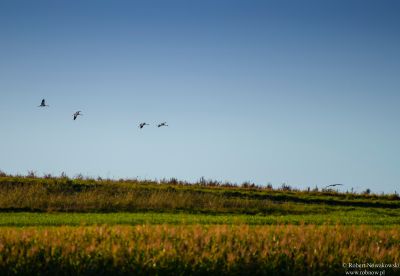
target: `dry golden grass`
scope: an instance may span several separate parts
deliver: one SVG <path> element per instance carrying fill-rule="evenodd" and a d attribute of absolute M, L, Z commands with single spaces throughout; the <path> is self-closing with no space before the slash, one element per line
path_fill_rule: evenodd
<path fill-rule="evenodd" d="M 398 213 L 400 209 L 400 200 L 386 196 L 372 196 L 334 193 L 330 194 L 306 192 L 274 191 L 265 189 L 230 187 L 213 187 L 194 185 L 182 185 L 166 183 L 161 184 L 133 181 L 117 181 L 89 180 L 61 178 L 38 178 L 0 177 L 0 211 L 75 212 L 139 212 L 143 211 L 168 212 L 215 213 L 272 214 L 284 215 L 289 214 L 297 215 L 306 214 L 325 214 L 337 210 L 352 210 L 356 208 L 384 208 Z"/>
<path fill-rule="evenodd" d="M 235 197 L 224 196 L 223 194 L 171 189 L 159 187 L 151 189 L 131 187 L 111 186 L 93 186 L 72 188 L 67 185 L 45 185 L 39 182 L 33 182 L 32 184 L 0 186 L 0 210 L 18 210 L 48 212 L 60 211 L 65 212 L 126 212 L 149 211 L 166 212 L 186 210 L 191 212 L 226 213 L 276 213 L 287 214 L 294 213 L 298 214 L 309 213 L 321 213 L 324 209 L 289 202 L 275 202 L 271 200 L 247 198 L 239 196 Z"/>
<path fill-rule="evenodd" d="M 399 227 L 383 228 L 360 226 L 323 226 L 305 225 L 249 226 L 245 225 L 237 226 L 224 225 L 204 226 L 142 225 L 138 226 L 112 226 L 35 228 L 0 228 L 0 274 L 50 275 L 103 274 L 132 274 L 136 275 L 171 274 L 206 274 L 281 275 L 339 275 L 345 273 L 341 263 L 394 263 L 400 261 L 400 231 Z M 387 271 L 385 275 L 389 275 L 392 271 Z"/>

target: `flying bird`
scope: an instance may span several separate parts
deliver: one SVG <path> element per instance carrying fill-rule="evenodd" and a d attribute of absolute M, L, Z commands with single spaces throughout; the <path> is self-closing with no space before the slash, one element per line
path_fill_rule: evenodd
<path fill-rule="evenodd" d="M 169 126 L 165 123 L 167 122 L 165 122 L 158 124 L 158 127 Z"/>
<path fill-rule="evenodd" d="M 73 116 L 74 117 L 73 120 L 76 120 L 78 116 L 84 115 L 80 112 L 82 111 L 78 111 L 74 113 Z"/>
<path fill-rule="evenodd" d="M 325 187 L 325 188 L 339 186 L 343 186 L 343 184 L 332 184 Z"/>
<path fill-rule="evenodd" d="M 49 107 L 49 105 L 46 105 L 45 99 L 42 99 L 41 104 L 37 107 Z"/>
<path fill-rule="evenodd" d="M 150 124 L 148 124 L 144 122 L 145 123 L 140 123 L 139 127 L 141 130 L 144 126 L 148 125 Z"/>

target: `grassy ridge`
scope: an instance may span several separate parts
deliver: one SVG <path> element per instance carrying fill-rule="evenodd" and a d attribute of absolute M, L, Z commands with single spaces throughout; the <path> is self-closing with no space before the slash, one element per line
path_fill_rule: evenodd
<path fill-rule="evenodd" d="M 200 183 L 192 185 L 177 182 L 165 182 L 161 183 L 132 180 L 111 181 L 106 180 L 55 178 L 37 178 L 9 177 L 0 177 L 0 211 L 67 212 L 177 212 L 204 213 L 269 214 L 282 215 L 295 214 L 299 215 L 314 214 L 327 214 L 339 211 L 359 210 L 370 208 L 385 210 L 392 209 L 391 215 L 398 216 L 400 208 L 400 200 L 397 195 L 363 195 L 347 193 L 339 193 L 331 191 L 319 192 L 274 190 L 257 187 L 245 187 L 210 185 Z"/>
<path fill-rule="evenodd" d="M 131 227 L 127 226 L 61 227 L 41 229 L 35 228 L 0 228 L 0 275 L 39 275 L 124 275 L 187 274 L 202 275 L 206 274 L 217 275 L 237 274 L 246 275 L 344 275 L 343 263 L 380 263 L 393 264 L 400 259 L 400 231 L 398 227 L 381 229 L 362 226 L 315 226 L 311 225 L 291 226 L 206 226 L 195 225 L 191 226 L 143 225 Z M 396 274 L 398 270 L 386 269 L 385 275 Z"/>

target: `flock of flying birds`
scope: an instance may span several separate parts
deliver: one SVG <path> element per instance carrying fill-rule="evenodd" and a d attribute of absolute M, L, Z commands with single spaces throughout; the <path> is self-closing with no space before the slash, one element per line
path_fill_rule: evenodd
<path fill-rule="evenodd" d="M 80 113 L 83 111 L 76 111 L 73 115 L 73 120 L 75 120 L 79 117 L 77 116 L 81 116 L 84 114 Z M 49 105 L 47 105 L 45 99 L 42 99 L 41 104 L 37 107 L 49 107 Z M 145 126 L 150 125 L 145 122 L 139 124 L 139 128 L 141 129 Z M 161 127 L 168 126 L 166 122 L 161 122 L 163 123 L 160 123 L 156 126 Z"/>
<path fill-rule="evenodd" d="M 76 111 L 73 115 L 73 120 L 75 120 L 79 117 L 77 116 L 81 116 L 84 114 L 80 113 L 83 111 Z M 49 105 L 47 105 L 45 99 L 42 99 L 41 104 L 37 107 L 49 107 Z M 326 185 L 325 189 L 332 187 L 341 186 L 343 186 L 343 184 L 332 184 L 327 186 Z M 150 125 L 145 122 L 143 122 L 139 124 L 139 128 L 142 129 L 146 126 Z M 166 122 L 162 122 L 157 125 L 158 129 L 160 127 L 168 126 Z"/>

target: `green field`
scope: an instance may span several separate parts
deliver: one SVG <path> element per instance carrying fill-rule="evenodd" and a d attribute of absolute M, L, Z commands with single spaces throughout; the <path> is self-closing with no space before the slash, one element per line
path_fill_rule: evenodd
<path fill-rule="evenodd" d="M 128 275 L 136 274 L 183 275 L 227 275 L 333 275 L 344 275 L 348 273 L 358 273 L 356 269 L 343 268 L 343 263 L 379 263 L 392 264 L 399 263 L 400 253 L 400 200 L 397 194 L 387 195 L 344 193 L 316 189 L 301 191 L 286 188 L 274 189 L 246 184 L 239 186 L 209 181 L 203 181 L 193 184 L 171 180 L 160 181 L 72 179 L 65 177 L 17 177 L 0 174 L 0 275 Z M 384 269 L 384 275 L 399 275 L 399 269 Z M 382 273 L 383 269 L 371 269 L 377 273 Z"/>
<path fill-rule="evenodd" d="M 238 225 L 242 224 L 255 225 L 288 224 L 301 225 L 299 224 L 334 225 L 338 224 L 345 225 L 375 225 L 379 226 L 400 225 L 400 215 L 393 216 L 393 212 L 380 214 L 365 210 L 359 211 L 338 212 L 330 214 L 329 217 L 317 214 L 299 215 L 252 215 L 230 214 L 215 214 L 217 215 L 203 214 L 171 213 L 30 213 L 24 212 L 18 213 L 12 212 L 4 213 L 0 213 L 0 226 L 14 226 L 18 227 L 31 226 L 58 226 L 101 225 L 105 224 L 112 225 L 130 225 L 153 224 L 172 224 L 176 225 L 199 224 L 219 224 Z"/>

